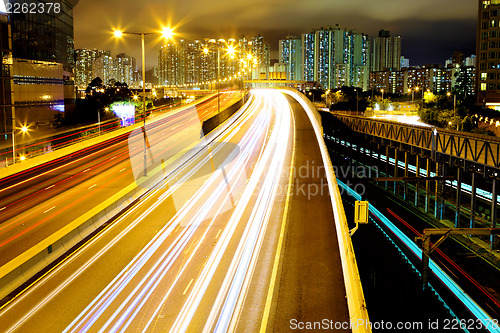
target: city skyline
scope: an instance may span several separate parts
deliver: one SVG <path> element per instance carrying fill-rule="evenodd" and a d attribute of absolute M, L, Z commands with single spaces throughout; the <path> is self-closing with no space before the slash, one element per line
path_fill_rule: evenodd
<path fill-rule="evenodd" d="M 316 1 L 312 4 L 307 4 L 296 1 L 274 1 L 270 3 L 244 2 L 246 4 L 230 3 L 223 1 L 211 2 L 209 7 L 203 5 L 197 0 L 193 0 L 177 4 L 152 0 L 145 7 L 141 4 L 124 4 L 113 0 L 102 2 L 88 0 L 79 2 L 74 11 L 75 27 L 75 48 L 87 48 L 110 49 L 115 53 L 124 52 L 138 58 L 140 54 L 140 40 L 134 40 L 133 36 L 129 36 L 121 41 L 113 40 L 112 29 L 117 28 L 132 31 L 150 32 L 168 25 L 175 29 L 175 38 L 191 40 L 214 36 L 218 38 L 234 38 L 244 35 L 248 37 L 261 33 L 271 45 L 271 57 L 278 59 L 279 40 L 289 35 L 307 33 L 311 30 L 323 26 L 336 24 L 366 33 L 372 38 L 377 36 L 379 30 L 389 30 L 395 36 L 399 35 L 403 37 L 402 54 L 415 65 L 424 65 L 430 63 L 442 63 L 451 56 L 454 51 L 461 51 L 468 55 L 475 53 L 475 43 L 477 3 L 466 0 L 444 0 L 437 8 L 431 7 L 434 2 L 427 0 L 416 3 L 402 3 L 392 0 L 379 1 L 375 4 L 369 4 L 364 1 L 341 1 L 334 4 L 326 1 Z M 156 55 L 162 43 L 161 39 L 150 36 L 146 41 L 146 66 L 149 70 L 158 60 Z M 105 14 L 111 10 L 116 14 L 112 16 Z"/>

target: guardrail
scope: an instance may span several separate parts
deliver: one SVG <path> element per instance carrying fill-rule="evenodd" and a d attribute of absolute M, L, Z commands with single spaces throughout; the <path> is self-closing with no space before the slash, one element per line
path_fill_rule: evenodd
<path fill-rule="evenodd" d="M 145 179 L 141 178 L 121 190 L 83 215 L 68 224 L 64 227 L 0 267 L 0 300 L 6 296 L 38 273 L 92 233 L 124 209 L 149 191 L 152 186 L 144 186 Z M 187 151 L 197 146 L 203 138 L 200 138 L 184 150 L 179 152 L 154 169 L 149 172 L 149 179 L 156 179 L 155 175 L 162 173 L 164 166 L 176 162 Z M 113 136 L 124 134 L 119 132 L 110 133 L 84 142 L 55 152 L 57 155 L 67 153 L 67 149 L 81 149 L 81 145 L 85 144 L 89 146 L 106 140 Z M 122 129 L 124 133 L 129 132 L 142 126 L 141 123 Z M 167 114 L 156 120 L 160 120 L 171 114 Z M 213 131 L 210 135 L 217 135 Z M 226 108 L 231 109 L 232 105 Z M 180 108 L 179 112 L 185 108 Z"/>
<path fill-rule="evenodd" d="M 70 144 L 60 146 L 56 149 L 8 166 L 0 169 L 0 179 L 16 173 L 21 172 L 78 151 L 103 142 L 113 138 L 130 132 L 142 126 L 142 121 L 133 125 L 125 127 L 120 127 L 106 133 L 101 133 L 101 135 L 94 134 L 80 140 L 72 140 Z M 162 119 L 166 116 L 170 115 L 170 111 L 176 112 L 185 108 L 205 101 L 215 97 L 211 95 L 179 108 L 172 109 L 168 108 L 168 113 L 163 109 L 158 113 L 155 114 L 155 119 L 147 118 L 148 122 Z M 41 143 L 33 143 L 36 145 Z"/>
<path fill-rule="evenodd" d="M 329 191 L 334 215 L 343 273 L 352 332 L 357 333 L 371 332 L 368 314 L 355 254 L 350 236 L 346 217 L 340 193 L 333 168 L 326 145 L 323 138 L 323 131 L 321 123 L 321 117 L 310 100 L 296 90 L 289 88 L 280 88 L 286 93 L 290 95 L 298 101 L 307 113 L 314 128 L 320 149 L 327 176 Z"/>
<path fill-rule="evenodd" d="M 451 130 L 398 123 L 388 121 L 371 119 L 358 116 L 350 116 L 335 114 L 333 115 L 342 122 L 349 128 L 354 131 L 402 143 L 452 157 L 457 158 L 495 168 L 500 168 L 500 138 Z"/>

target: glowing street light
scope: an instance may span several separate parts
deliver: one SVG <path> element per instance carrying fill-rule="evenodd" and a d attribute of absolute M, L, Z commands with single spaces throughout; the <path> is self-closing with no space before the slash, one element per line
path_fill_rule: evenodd
<path fill-rule="evenodd" d="M 141 32 L 124 32 L 116 29 L 113 33 L 116 38 L 121 38 L 124 34 L 141 35 L 142 55 L 142 78 L 143 94 L 142 98 L 143 108 L 143 120 L 144 134 L 146 130 L 145 126 L 146 124 L 146 109 L 145 94 L 146 96 L 145 87 L 145 40 L 145 35 L 155 34 L 151 32 L 147 33 Z M 162 29 L 161 35 L 166 38 L 170 38 L 173 37 L 173 30 L 166 27 Z M 144 140 L 144 149 L 143 153 L 144 167 L 144 176 L 147 176 L 147 167 L 146 140 Z"/>
<path fill-rule="evenodd" d="M 162 32 L 162 36 L 166 39 L 167 39 L 173 38 L 173 30 L 169 28 L 165 27 L 166 28 L 163 28 Z"/>

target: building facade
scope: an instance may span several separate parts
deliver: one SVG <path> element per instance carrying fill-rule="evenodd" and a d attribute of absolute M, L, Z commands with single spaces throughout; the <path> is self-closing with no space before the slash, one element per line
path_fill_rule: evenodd
<path fill-rule="evenodd" d="M 0 142 L 5 140 L 10 142 L 15 116 L 13 104 L 13 87 L 12 66 L 13 62 L 12 55 L 12 44 L 9 20 L 8 16 L 4 14 L 0 14 L 0 49 L 1 55 L 0 60 L 1 64 L 0 69 L 0 119 L 1 119 L 0 126 Z"/>
<path fill-rule="evenodd" d="M 500 111 L 500 0 L 478 0 L 478 14 L 477 27 L 476 50 L 477 59 L 476 70 L 477 83 L 475 88 L 477 99 L 477 103 Z"/>
<path fill-rule="evenodd" d="M 457 66 L 446 68 L 417 68 L 405 69 L 398 71 L 382 71 L 370 73 L 370 89 L 377 91 L 383 90 L 386 92 L 397 94 L 407 94 L 409 89 L 415 91 L 429 90 L 438 94 L 443 94 L 454 91 L 463 95 L 472 96 L 474 93 L 474 88 L 476 80 L 474 67 Z"/>
<path fill-rule="evenodd" d="M 260 74 L 260 66 L 265 69 L 269 68 L 270 58 L 270 46 L 261 35 L 248 39 L 243 36 L 237 39 L 213 39 L 207 38 L 203 40 L 188 41 L 182 40 L 165 44 L 160 49 L 158 61 L 158 76 L 160 85 L 182 85 L 203 83 L 208 84 L 214 84 L 218 77 L 222 80 L 234 80 L 238 73 L 242 78 L 245 70 L 245 78 L 258 78 Z"/>
<path fill-rule="evenodd" d="M 57 0 L 58 6 L 53 6 L 42 13 L 14 13 L 10 14 L 13 62 L 13 85 L 16 120 L 25 124 L 48 125 L 53 118 L 55 112 L 65 112 L 75 108 L 74 69 L 75 64 L 74 57 L 73 8 L 79 0 Z M 41 0 L 19 0 L 20 3 L 42 5 L 46 2 Z"/>
<path fill-rule="evenodd" d="M 93 76 L 92 67 L 94 61 L 98 58 L 103 55 L 111 56 L 111 52 L 109 50 L 87 49 L 83 48 L 81 49 L 76 49 L 75 52 L 76 59 L 75 64 L 75 85 L 80 89 L 85 89 L 88 85 L 95 77 Z"/>
<path fill-rule="evenodd" d="M 375 72 L 379 71 L 392 70 L 401 70 L 401 36 L 393 37 L 390 36 L 390 32 L 385 30 L 381 30 L 378 37 L 374 38 L 372 47 L 372 52 L 371 71 Z"/>
<path fill-rule="evenodd" d="M 288 35 L 284 40 L 280 40 L 279 45 L 279 62 L 285 65 L 287 74 L 287 80 L 302 80 L 302 69 L 301 65 L 302 49 L 301 39 L 299 37 L 295 36 Z"/>
<path fill-rule="evenodd" d="M 341 28 L 337 25 L 315 29 L 310 33 L 302 34 L 300 42 L 301 55 L 301 80 L 318 82 L 324 89 L 333 89 L 345 86 L 358 87 L 367 90 L 369 85 L 369 57 L 370 42 L 367 36 L 356 31 Z M 288 37 L 280 42 L 280 61 L 288 66 L 287 70 L 290 74 L 298 72 L 295 65 L 298 58 L 294 52 L 299 49 L 298 38 Z M 291 59 L 293 54 L 295 58 Z"/>

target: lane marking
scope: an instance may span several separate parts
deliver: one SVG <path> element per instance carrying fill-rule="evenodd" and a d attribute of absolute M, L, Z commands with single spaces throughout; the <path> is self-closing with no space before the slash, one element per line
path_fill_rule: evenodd
<path fill-rule="evenodd" d="M 91 189 L 97 185 L 98 184 L 95 184 L 91 186 L 87 189 Z"/>
<path fill-rule="evenodd" d="M 218 238 L 220 234 L 222 229 L 219 229 L 219 230 L 215 238 L 216 240 Z"/>
<path fill-rule="evenodd" d="M 7 208 L 5 207 L 4 207 L 0 209 L 1 212 L 3 210 Z"/>
<path fill-rule="evenodd" d="M 84 173 L 90 170 L 90 168 L 87 169 L 82 172 L 83 173 Z"/>
<path fill-rule="evenodd" d="M 56 206 L 54 206 L 49 209 L 45 211 L 44 210 L 44 214 L 54 209 Z"/>
<path fill-rule="evenodd" d="M 259 332 L 261 333 L 265 333 L 267 330 L 273 295 L 278 273 L 278 269 L 280 261 L 281 253 L 283 245 L 287 218 L 288 214 L 289 204 L 291 196 L 292 182 L 295 156 L 296 134 L 295 122 L 295 118 L 292 112 L 292 116 L 294 127 L 293 143 L 291 161 L 291 165 L 289 177 L 289 184 L 288 188 L 280 233 L 275 257 L 268 292 L 262 320 L 261 325 Z"/>
<path fill-rule="evenodd" d="M 124 168 L 119 171 L 120 172 L 121 172 L 125 170 L 127 168 Z"/>
<path fill-rule="evenodd" d="M 184 296 L 190 287 L 194 279 L 191 279 L 188 285 L 184 291 L 183 294 Z"/>
<path fill-rule="evenodd" d="M 55 184 L 54 184 L 50 186 L 45 188 L 45 190 L 47 190 L 53 187 L 55 187 Z"/>

